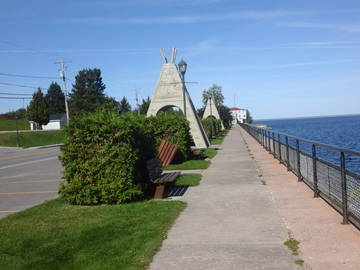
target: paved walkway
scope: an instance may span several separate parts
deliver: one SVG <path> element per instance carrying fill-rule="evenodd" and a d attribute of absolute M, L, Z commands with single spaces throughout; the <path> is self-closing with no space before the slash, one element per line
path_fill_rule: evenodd
<path fill-rule="evenodd" d="M 240 131 L 252 153 L 261 172 L 263 180 L 266 184 L 267 189 L 272 195 L 277 208 L 288 229 L 292 232 L 294 236 L 300 243 L 301 258 L 315 270 L 360 270 L 360 231 L 351 225 L 342 225 L 342 216 L 332 208 L 321 198 L 313 198 L 313 191 L 305 184 L 297 181 L 297 177 L 292 173 L 287 171 L 286 167 L 282 165 L 247 133 L 243 130 Z"/>
<path fill-rule="evenodd" d="M 288 237 L 288 232 L 282 219 L 266 186 L 261 183 L 255 161 L 250 156 L 240 133 L 240 129 L 236 126 L 225 139 L 222 148 L 212 162 L 211 166 L 203 172 L 203 178 L 200 186 L 188 189 L 182 199 L 189 204 L 169 232 L 168 237 L 163 243 L 161 250 L 156 254 L 152 263 L 150 269 L 236 269 L 254 270 L 259 269 L 296 269 L 294 262 L 295 258 L 283 244 Z"/>

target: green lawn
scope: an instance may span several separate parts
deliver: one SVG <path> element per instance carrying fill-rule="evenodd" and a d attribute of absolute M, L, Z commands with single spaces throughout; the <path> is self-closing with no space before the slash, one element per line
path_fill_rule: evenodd
<path fill-rule="evenodd" d="M 185 207 L 185 203 L 180 201 L 151 201 L 139 202 L 121 205 L 105 206 L 73 206 L 68 204 L 61 199 L 56 199 L 32 208 L 9 216 L 0 220 L 0 269 L 10 270 L 15 269 L 28 269 L 35 270 L 40 269 L 63 270 L 128 269 L 145 269 L 151 261 L 153 256 L 159 248 L 169 229 L 179 214 Z"/>
<path fill-rule="evenodd" d="M 183 174 L 179 176 L 178 176 L 175 182 L 175 186 L 198 186 L 200 183 L 202 176 L 201 174 Z"/>
<path fill-rule="evenodd" d="M 210 142 L 212 145 L 217 145 L 222 144 L 223 141 L 227 134 L 228 134 L 229 130 L 225 130 L 221 132 L 217 137 L 218 138 L 211 139 Z"/>
<path fill-rule="evenodd" d="M 208 148 L 204 150 L 203 149 L 202 156 L 204 159 L 207 158 L 211 159 L 216 156 L 217 152 L 217 149 L 213 148 Z"/>
<path fill-rule="evenodd" d="M 0 119 L 0 131 L 11 131 L 16 130 L 16 120 Z M 21 130 L 28 130 L 30 129 L 30 125 L 28 121 L 29 120 L 21 119 L 19 120 L 18 121 L 18 129 Z"/>
<path fill-rule="evenodd" d="M 189 160 L 179 164 L 171 164 L 162 168 L 165 170 L 191 170 L 202 169 L 206 169 L 209 167 L 210 163 L 209 161 L 203 160 Z"/>
<path fill-rule="evenodd" d="M 64 135 L 65 135 L 63 130 L 56 130 L 52 131 L 45 131 L 19 132 L 19 141 L 20 147 L 26 148 L 35 146 L 39 146 L 52 144 L 56 144 L 63 143 L 64 139 Z M 17 133 L 0 133 L 0 146 L 16 146 L 16 139 Z"/>

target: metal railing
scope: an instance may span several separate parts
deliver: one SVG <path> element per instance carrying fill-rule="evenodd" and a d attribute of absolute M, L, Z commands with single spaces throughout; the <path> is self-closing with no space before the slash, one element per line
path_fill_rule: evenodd
<path fill-rule="evenodd" d="M 353 151 L 301 138 L 247 124 L 239 124 L 270 153 L 298 177 L 298 181 L 302 181 L 308 185 L 314 192 L 314 197 L 321 197 L 343 216 L 343 224 L 353 223 L 360 230 L 360 175 L 347 169 L 345 155 L 360 158 L 360 153 Z M 326 152 L 327 151 L 335 151 L 338 156 L 338 162 L 331 162 L 322 158 L 317 154 Z"/>

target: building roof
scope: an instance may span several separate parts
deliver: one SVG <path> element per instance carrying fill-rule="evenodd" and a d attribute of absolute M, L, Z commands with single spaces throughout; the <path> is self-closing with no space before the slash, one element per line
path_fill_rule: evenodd
<path fill-rule="evenodd" d="M 236 107 L 234 107 L 229 109 L 231 111 L 235 111 L 244 110 Z"/>
<path fill-rule="evenodd" d="M 59 120 L 62 121 L 66 120 L 66 114 L 51 114 L 49 117 L 49 121 Z"/>

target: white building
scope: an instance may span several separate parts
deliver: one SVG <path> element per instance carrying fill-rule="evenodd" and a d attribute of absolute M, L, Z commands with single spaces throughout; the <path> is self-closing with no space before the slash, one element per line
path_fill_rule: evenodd
<path fill-rule="evenodd" d="M 45 130 L 58 130 L 62 128 L 66 123 L 66 114 L 53 114 L 49 116 L 49 121 L 47 125 L 42 125 L 42 129 Z M 33 121 L 29 121 L 31 130 L 35 130 L 35 124 Z"/>
<path fill-rule="evenodd" d="M 238 123 L 242 123 L 246 122 L 247 116 L 247 111 L 246 109 L 242 109 L 234 107 L 235 108 L 230 108 L 230 111 L 233 117 L 233 122 L 231 123 L 235 124 Z"/>

